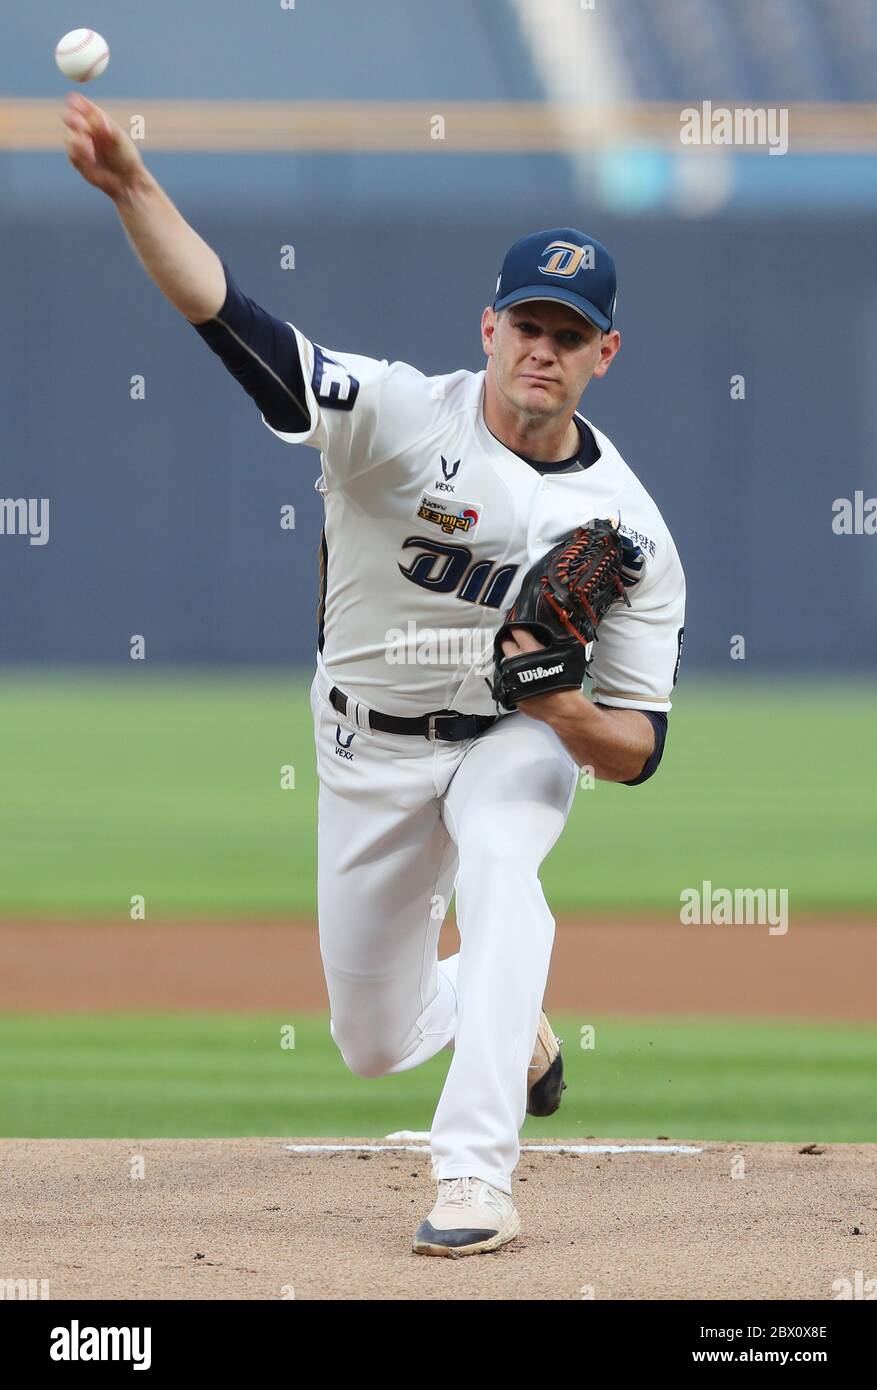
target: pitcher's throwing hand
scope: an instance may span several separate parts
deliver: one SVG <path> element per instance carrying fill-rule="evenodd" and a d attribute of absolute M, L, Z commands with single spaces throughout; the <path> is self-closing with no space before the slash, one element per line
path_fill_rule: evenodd
<path fill-rule="evenodd" d="M 62 119 L 66 128 L 65 145 L 69 161 L 85 180 L 115 200 L 123 196 L 133 182 L 146 171 L 139 151 L 127 133 L 97 105 L 79 93 L 69 93 Z"/>

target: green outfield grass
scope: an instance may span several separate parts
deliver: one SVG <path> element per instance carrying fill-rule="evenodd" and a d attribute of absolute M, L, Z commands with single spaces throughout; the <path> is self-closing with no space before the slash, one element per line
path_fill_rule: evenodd
<path fill-rule="evenodd" d="M 5 731 L 0 804 L 0 914 L 125 914 L 132 894 L 145 894 L 150 916 L 307 913 L 314 909 L 316 784 L 306 681 L 300 677 L 201 675 L 163 678 L 133 667 L 116 676 L 9 678 L 0 681 L 0 726 Z M 674 707 L 664 765 L 654 780 L 636 789 L 604 784 L 579 791 L 569 825 L 545 867 L 543 881 L 555 910 L 678 910 L 680 890 L 708 879 L 717 887 L 787 887 L 792 909 L 873 911 L 873 828 L 877 803 L 873 770 L 874 686 L 763 686 L 735 670 L 723 685 L 684 681 Z M 295 768 L 295 790 L 281 790 L 281 766 Z"/>
<path fill-rule="evenodd" d="M 327 1020 L 310 1016 L 67 1016 L 0 1018 L 0 1132 L 5 1137 L 64 1137 L 381 1136 L 400 1129 L 428 1129 L 450 1057 L 447 1052 L 406 1075 L 367 1080 L 349 1074 L 329 1037 Z M 523 1137 L 668 1137 L 673 1139 L 827 1141 L 877 1141 L 872 1079 L 877 1065 L 877 1029 L 807 1024 L 660 1020 L 596 1021 L 595 1048 L 580 1050 L 581 1019 L 559 1016 L 554 1021 L 564 1037 L 568 1086 L 561 1111 L 549 1121 L 527 1120 Z M 293 1025 L 295 1049 L 281 1049 L 281 1027 Z"/>

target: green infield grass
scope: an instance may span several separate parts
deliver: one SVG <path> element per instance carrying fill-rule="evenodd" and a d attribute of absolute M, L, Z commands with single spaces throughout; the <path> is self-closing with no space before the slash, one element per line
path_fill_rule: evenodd
<path fill-rule="evenodd" d="M 0 1021 L 0 1133 L 5 1137 L 79 1137 L 382 1136 L 401 1129 L 428 1130 L 450 1056 L 446 1051 L 408 1074 L 368 1080 L 350 1074 L 331 1040 L 326 1018 L 228 1015 L 156 1016 L 4 1016 Z M 524 1137 L 667 1137 L 674 1140 L 877 1142 L 873 1079 L 877 1065 L 877 1028 L 723 1020 L 596 1020 L 593 1047 L 581 1048 L 582 1021 L 569 1015 L 553 1019 L 564 1038 L 568 1086 L 560 1112 L 549 1120 L 525 1122 Z"/>
<path fill-rule="evenodd" d="M 316 786 L 307 681 L 301 675 L 235 676 L 206 671 L 195 676 L 158 676 L 134 667 L 114 676 L 6 676 L 0 683 L 0 725 L 5 730 L 0 807 L 0 914 L 87 916 L 126 913 L 133 894 L 145 894 L 150 917 L 270 915 L 314 911 Z M 556 911 L 678 911 L 680 890 L 708 879 L 717 887 L 788 888 L 791 910 L 873 912 L 873 828 L 877 795 L 869 757 L 874 725 L 873 686 L 767 686 L 735 671 L 722 685 L 692 680 L 681 685 L 671 717 L 665 761 L 655 779 L 637 789 L 602 783 L 580 789 L 566 830 L 546 864 L 542 881 Z M 295 789 L 281 788 L 282 769 L 292 767 Z"/>

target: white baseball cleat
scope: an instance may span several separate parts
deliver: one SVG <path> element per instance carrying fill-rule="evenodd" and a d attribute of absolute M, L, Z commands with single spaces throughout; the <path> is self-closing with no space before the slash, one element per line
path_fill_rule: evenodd
<path fill-rule="evenodd" d="M 527 1113 L 535 1117 L 544 1118 L 554 1113 L 559 1107 L 565 1084 L 563 1078 L 563 1058 L 560 1050 L 561 1040 L 555 1036 L 546 1014 L 542 1010 L 534 1051 L 528 1070 L 528 1090 Z"/>
<path fill-rule="evenodd" d="M 511 1197 L 484 1180 L 473 1176 L 439 1180 L 437 1201 L 429 1215 L 418 1228 L 414 1238 L 413 1248 L 416 1253 L 452 1257 L 492 1251 L 517 1236 L 520 1230 L 520 1219 Z"/>

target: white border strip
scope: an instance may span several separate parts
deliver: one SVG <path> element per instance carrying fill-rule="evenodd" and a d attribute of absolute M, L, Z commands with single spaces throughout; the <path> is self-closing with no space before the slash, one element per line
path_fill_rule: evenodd
<path fill-rule="evenodd" d="M 641 1153 L 687 1155 L 697 1155 L 703 1152 L 703 1148 L 687 1145 L 618 1145 L 580 1144 L 570 1145 L 548 1144 L 521 1145 L 521 1151 L 531 1153 L 608 1154 Z M 284 1150 L 297 1153 L 376 1152 L 396 1152 L 429 1153 L 428 1147 L 423 1144 L 328 1144 L 286 1144 L 282 1146 Z"/>

